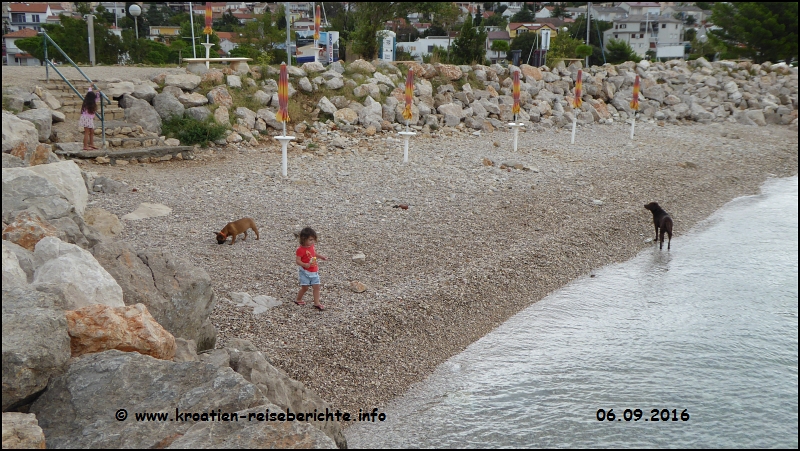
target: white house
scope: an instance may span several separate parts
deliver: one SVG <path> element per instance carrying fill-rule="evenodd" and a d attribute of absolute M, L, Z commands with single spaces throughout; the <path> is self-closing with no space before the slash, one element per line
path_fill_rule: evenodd
<path fill-rule="evenodd" d="M 505 17 L 511 17 L 522 9 L 523 2 L 500 2 L 501 5 L 507 6 L 507 9 L 501 14 Z"/>
<path fill-rule="evenodd" d="M 37 66 L 41 64 L 41 61 L 16 47 L 16 40 L 24 38 L 33 37 L 37 35 L 37 31 L 26 27 L 25 29 L 14 31 L 3 36 L 6 53 L 6 59 L 2 64 L 14 65 Z"/>
<path fill-rule="evenodd" d="M 647 15 L 632 15 L 625 17 L 618 17 L 613 22 L 613 27 L 604 33 L 604 43 L 611 38 L 627 42 L 638 55 L 644 57 L 648 50 L 653 50 L 658 58 L 679 58 L 683 56 L 684 47 L 682 42 L 683 28 L 682 22 L 670 16 Z"/>
<path fill-rule="evenodd" d="M 535 13 L 535 18 L 548 18 L 552 17 L 552 13 L 555 8 L 555 6 L 545 6 Z"/>
<path fill-rule="evenodd" d="M 425 38 L 419 38 L 415 41 L 411 42 L 397 42 L 397 48 L 398 52 L 402 49 L 406 52 L 410 53 L 415 60 L 422 61 L 422 57 L 433 53 L 434 46 L 439 46 L 448 49 L 454 39 L 447 36 L 440 36 L 436 37 L 432 36 Z"/>
<path fill-rule="evenodd" d="M 656 16 L 660 15 L 661 11 L 661 6 L 659 2 L 623 2 L 618 6 L 623 9 L 630 15 L 643 15 L 648 14 L 652 16 Z"/>
<path fill-rule="evenodd" d="M 591 7 L 590 13 L 593 20 L 600 20 L 609 22 L 613 22 L 616 18 L 621 17 L 628 15 L 627 11 L 620 7 L 607 7 L 595 6 L 594 3 Z"/>
<path fill-rule="evenodd" d="M 14 2 L 3 4 L 7 6 L 10 19 L 9 26 L 11 31 L 17 31 L 26 28 L 32 29 L 36 31 L 42 31 L 41 25 L 46 22 L 48 17 L 54 15 L 48 3 L 31 2 L 29 3 L 19 3 Z"/>

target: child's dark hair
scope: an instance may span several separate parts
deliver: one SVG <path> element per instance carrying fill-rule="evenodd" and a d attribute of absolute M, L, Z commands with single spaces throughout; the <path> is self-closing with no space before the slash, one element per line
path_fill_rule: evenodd
<path fill-rule="evenodd" d="M 299 242 L 301 245 L 305 245 L 309 238 L 313 238 L 317 241 L 317 234 L 313 229 L 309 227 L 304 227 L 306 228 L 302 229 L 298 235 Z"/>
<path fill-rule="evenodd" d="M 85 112 L 94 115 L 96 112 L 96 107 L 97 103 L 96 96 L 95 92 L 91 91 L 86 94 L 82 104 L 81 113 Z"/>

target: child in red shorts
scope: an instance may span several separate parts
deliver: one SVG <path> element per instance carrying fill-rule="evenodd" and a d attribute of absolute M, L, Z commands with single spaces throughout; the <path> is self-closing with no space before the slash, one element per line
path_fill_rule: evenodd
<path fill-rule="evenodd" d="M 306 304 L 302 299 L 310 285 L 312 287 L 314 307 L 321 311 L 326 309 L 320 302 L 320 281 L 318 270 L 317 259 L 326 260 L 329 258 L 315 252 L 315 246 L 317 239 L 316 233 L 311 227 L 306 227 L 299 233 L 299 241 L 300 245 L 296 251 L 296 262 L 299 267 L 299 279 L 301 287 L 295 301 L 296 304 L 302 306 Z"/>

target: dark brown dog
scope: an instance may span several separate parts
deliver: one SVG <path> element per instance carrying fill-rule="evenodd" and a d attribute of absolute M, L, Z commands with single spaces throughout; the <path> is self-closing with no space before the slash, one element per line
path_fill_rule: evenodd
<path fill-rule="evenodd" d="M 253 218 L 243 218 L 236 221 L 228 223 L 220 232 L 215 232 L 218 244 L 224 244 L 228 237 L 233 237 L 230 244 L 233 245 L 238 234 L 244 233 L 243 241 L 246 240 L 248 229 L 252 229 L 256 236 L 257 241 L 259 238 L 259 233 Z"/>
<path fill-rule="evenodd" d="M 660 249 L 663 249 L 664 234 L 666 232 L 669 238 L 668 243 L 668 251 L 670 248 L 671 239 L 672 235 L 673 223 L 672 219 L 667 212 L 660 207 L 658 203 L 652 202 L 643 206 L 644 208 L 652 212 L 656 235 L 655 240 L 659 241 L 659 228 L 660 230 Z"/>

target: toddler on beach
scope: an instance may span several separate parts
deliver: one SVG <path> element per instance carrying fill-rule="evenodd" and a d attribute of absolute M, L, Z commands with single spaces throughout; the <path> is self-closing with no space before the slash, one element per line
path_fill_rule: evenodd
<path fill-rule="evenodd" d="M 96 111 L 98 102 L 100 98 L 100 91 L 98 88 L 96 94 L 93 90 L 93 86 L 96 90 L 96 84 L 90 87 L 83 101 L 79 122 L 79 126 L 84 128 L 83 150 L 98 150 L 94 145 L 94 118 Z"/>
<path fill-rule="evenodd" d="M 316 231 L 309 227 L 305 227 L 298 236 L 300 245 L 296 251 L 296 262 L 299 267 L 299 281 L 301 286 L 295 302 L 298 305 L 302 306 L 306 304 L 302 299 L 310 285 L 312 287 L 314 307 L 321 311 L 326 309 L 320 302 L 320 281 L 318 270 L 317 259 L 327 260 L 327 257 L 316 253 L 315 246 L 317 239 Z"/>

